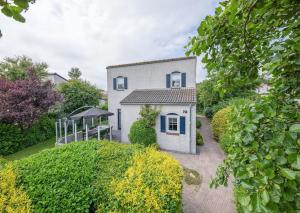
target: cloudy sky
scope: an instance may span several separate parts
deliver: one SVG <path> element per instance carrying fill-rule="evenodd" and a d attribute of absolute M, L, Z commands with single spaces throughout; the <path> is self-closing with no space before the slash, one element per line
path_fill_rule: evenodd
<path fill-rule="evenodd" d="M 83 78 L 91 82 L 100 88 L 106 89 L 106 66 L 111 65 L 157 59 L 161 59 L 184 56 L 184 47 L 190 36 L 194 35 L 201 20 L 207 15 L 212 14 L 217 4 L 215 0 L 124 0 L 70 0 L 66 1 L 58 0 L 37 0 L 25 14 L 26 24 L 19 23 L 0 14 L 0 26 L 3 36 L 0 40 L 0 61 L 5 57 L 11 57 L 19 55 L 25 55 L 31 57 L 34 61 L 45 62 L 49 65 L 49 71 L 58 73 L 66 77 L 68 70 L 72 67 L 79 67 L 83 74 Z M 200 63 L 198 63 L 197 76 L 198 82 L 205 78 L 205 71 Z"/>

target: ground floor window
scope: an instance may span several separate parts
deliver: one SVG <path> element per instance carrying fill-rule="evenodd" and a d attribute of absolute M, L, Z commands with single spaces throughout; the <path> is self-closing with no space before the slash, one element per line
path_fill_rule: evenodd
<path fill-rule="evenodd" d="M 180 132 L 179 131 L 178 125 L 179 121 L 179 120 L 178 116 L 168 116 L 167 119 L 167 132 L 176 133 Z"/>

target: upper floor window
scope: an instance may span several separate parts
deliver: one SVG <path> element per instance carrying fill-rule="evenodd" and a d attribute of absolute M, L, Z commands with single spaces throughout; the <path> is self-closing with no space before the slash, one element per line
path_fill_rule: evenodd
<path fill-rule="evenodd" d="M 175 71 L 171 73 L 166 75 L 166 87 L 169 88 L 177 88 L 186 87 L 186 73 L 184 73 L 177 71 Z"/>
<path fill-rule="evenodd" d="M 120 77 L 113 78 L 113 89 L 116 90 L 120 90 L 120 91 L 128 89 L 128 82 L 127 77 L 119 76 Z"/>
<path fill-rule="evenodd" d="M 177 72 L 175 72 L 171 74 L 171 87 L 173 88 L 177 88 L 181 87 L 181 73 Z"/>
<path fill-rule="evenodd" d="M 118 77 L 116 83 L 117 81 L 117 90 L 124 90 L 125 88 L 125 84 L 124 77 Z"/>

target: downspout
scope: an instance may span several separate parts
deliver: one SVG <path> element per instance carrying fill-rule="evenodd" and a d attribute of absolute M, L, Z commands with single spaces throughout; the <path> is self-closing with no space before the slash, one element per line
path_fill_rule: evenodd
<path fill-rule="evenodd" d="M 192 121 L 191 123 L 192 119 L 192 112 L 191 114 L 192 110 L 191 111 L 192 108 L 192 104 L 189 105 L 189 109 L 190 113 L 189 111 L 190 118 L 189 125 L 189 150 L 191 154 L 191 145 L 192 141 L 191 137 L 192 129 Z"/>

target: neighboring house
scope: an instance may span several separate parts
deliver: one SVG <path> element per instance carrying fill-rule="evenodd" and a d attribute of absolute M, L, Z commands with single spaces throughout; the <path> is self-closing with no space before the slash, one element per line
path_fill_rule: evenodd
<path fill-rule="evenodd" d="M 50 81 L 55 85 L 59 85 L 61 83 L 67 82 L 68 80 L 60 75 L 56 73 L 48 73 L 45 78 L 45 79 Z"/>
<path fill-rule="evenodd" d="M 162 149 L 190 153 L 196 153 L 196 64 L 196 57 L 184 57 L 178 58 L 119 65 L 111 66 L 107 66 L 108 104 L 108 110 L 116 115 L 109 118 L 114 130 L 121 130 L 121 142 L 129 143 L 128 136 L 132 123 L 140 118 L 139 114 L 140 110 L 143 105 L 150 105 L 161 111 L 157 119 L 155 128 L 157 135 L 157 139 L 158 143 Z"/>
<path fill-rule="evenodd" d="M 107 91 L 100 89 L 101 95 L 101 99 L 99 99 L 99 103 L 100 105 L 104 105 L 107 104 Z"/>

